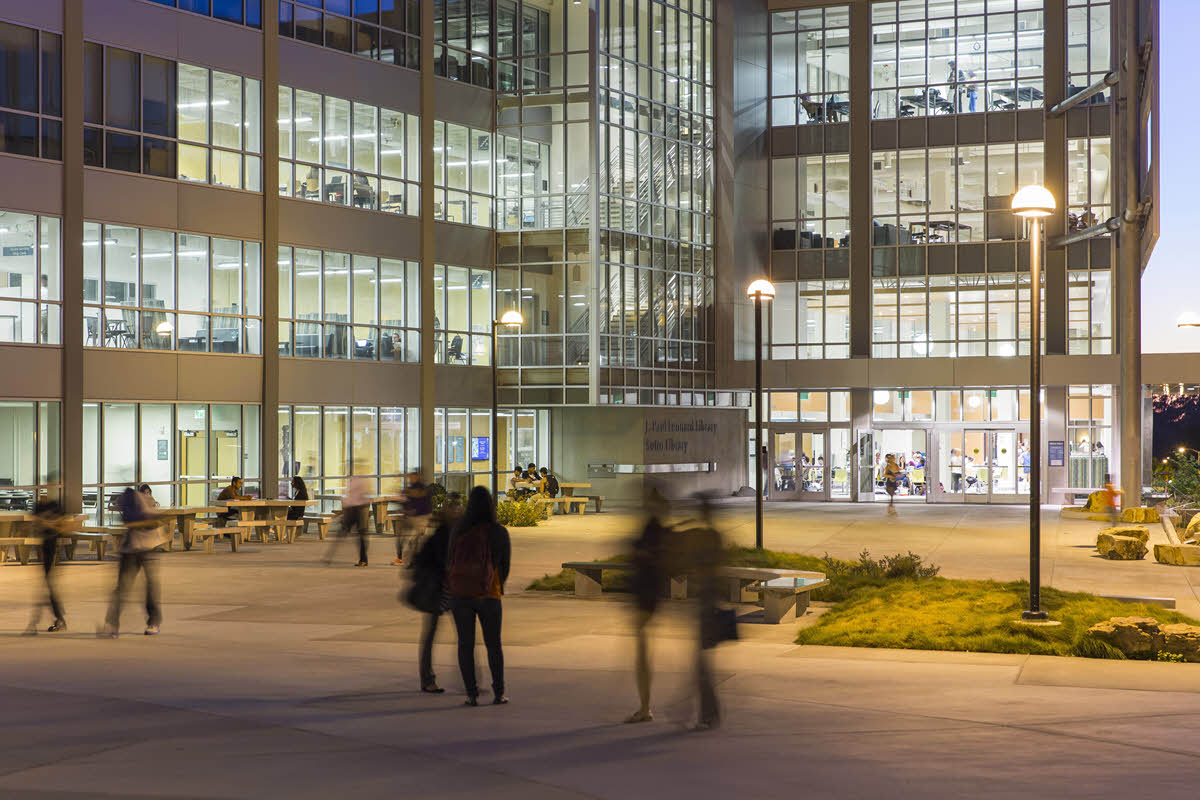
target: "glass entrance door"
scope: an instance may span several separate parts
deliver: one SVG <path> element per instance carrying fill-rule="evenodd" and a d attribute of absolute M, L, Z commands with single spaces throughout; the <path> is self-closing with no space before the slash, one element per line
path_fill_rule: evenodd
<path fill-rule="evenodd" d="M 829 499 L 828 486 L 830 474 L 827 430 L 781 430 L 773 428 L 769 437 L 769 495 L 770 499 L 815 500 Z"/>
<path fill-rule="evenodd" d="M 962 430 L 941 430 L 936 432 L 934 454 L 933 472 L 936 476 L 936 484 L 931 484 L 931 497 L 938 500 L 979 503 L 1017 501 L 1028 489 L 1028 479 L 1025 435 L 1023 431 L 967 428 Z"/>

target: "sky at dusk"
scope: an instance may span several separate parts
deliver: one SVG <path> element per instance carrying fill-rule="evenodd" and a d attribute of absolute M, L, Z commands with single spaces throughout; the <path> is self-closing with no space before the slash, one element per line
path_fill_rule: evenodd
<path fill-rule="evenodd" d="M 1200 31 L 1200 0 L 1160 0 L 1160 167 L 1161 197 L 1155 199 L 1160 208 L 1160 236 L 1143 279 L 1142 314 L 1142 352 L 1200 352 L 1200 328 L 1177 328 L 1176 321 L 1183 312 L 1200 312 L 1200 221 L 1192 212 L 1192 196 L 1200 192 L 1200 163 L 1197 158 L 1200 133 L 1200 105 L 1195 100 L 1196 31 Z"/>

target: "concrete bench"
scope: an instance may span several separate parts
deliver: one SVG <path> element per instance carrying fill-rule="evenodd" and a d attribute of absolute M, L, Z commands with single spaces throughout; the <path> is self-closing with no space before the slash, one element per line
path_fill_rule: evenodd
<path fill-rule="evenodd" d="M 10 548 L 15 548 L 16 558 L 21 564 L 26 565 L 30 562 L 30 557 L 33 551 L 40 548 L 42 539 L 34 537 L 2 537 L 0 541 L 0 565 L 8 560 Z"/>
<path fill-rule="evenodd" d="M 594 506 L 595 513 L 600 513 L 602 510 L 602 503 L 604 498 L 601 496 L 587 496 L 587 498 L 591 500 Z"/>
<path fill-rule="evenodd" d="M 193 542 L 202 541 L 206 553 L 211 554 L 215 552 L 215 541 L 228 534 L 231 544 L 231 552 L 239 552 L 244 529 L 240 526 L 213 527 L 209 526 L 198 526 L 193 529 Z"/>
<path fill-rule="evenodd" d="M 106 550 L 111 542 L 111 537 L 108 531 L 90 531 L 82 529 L 58 535 L 57 540 L 58 546 L 62 548 L 67 559 L 74 560 L 79 542 L 87 542 L 89 551 L 96 553 L 98 562 L 104 560 Z"/>
<path fill-rule="evenodd" d="M 566 562 L 561 565 L 565 569 L 573 569 L 575 573 L 574 594 L 579 597 L 592 598 L 602 595 L 602 572 L 607 571 L 616 571 L 633 572 L 636 566 L 629 562 Z M 668 594 L 673 599 L 687 599 L 687 575 L 668 576 Z"/>
<path fill-rule="evenodd" d="M 557 506 L 564 513 L 570 513 L 573 509 L 578 509 L 578 513 L 582 515 L 588 503 L 591 498 L 583 496 L 563 496 L 554 498 L 548 501 Z"/>
<path fill-rule="evenodd" d="M 778 624 L 788 619 L 794 619 L 805 612 L 809 604 L 811 591 L 830 584 L 821 573 L 812 573 L 820 577 L 779 577 L 752 584 L 745 590 L 761 595 L 764 612 L 764 621 L 769 624 Z"/>
<path fill-rule="evenodd" d="M 331 521 L 335 515 L 330 513 L 306 515 L 302 520 L 303 524 L 296 533 L 297 537 L 310 531 L 312 526 L 316 525 L 319 540 L 324 541 L 328 533 Z"/>

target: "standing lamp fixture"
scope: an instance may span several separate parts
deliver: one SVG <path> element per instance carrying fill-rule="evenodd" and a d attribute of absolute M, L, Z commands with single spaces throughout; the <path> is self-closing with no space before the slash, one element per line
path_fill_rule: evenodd
<path fill-rule="evenodd" d="M 492 494 L 494 504 L 498 501 L 498 460 L 499 456 L 497 444 L 497 381 L 498 377 L 497 366 L 497 344 L 498 330 L 501 325 L 506 326 L 515 331 L 523 324 L 524 320 L 520 312 L 513 309 L 504 312 L 500 319 L 493 320 L 491 335 L 491 362 L 492 384 L 491 427 L 490 455 L 491 459 Z"/>
<path fill-rule="evenodd" d="M 756 548 L 762 549 L 764 545 L 763 536 L 763 469 L 762 458 L 764 445 L 762 430 L 762 335 L 763 303 L 775 298 L 775 288 L 771 282 L 765 279 L 755 279 L 747 288 L 747 295 L 755 304 L 755 458 L 756 483 Z"/>
<path fill-rule="evenodd" d="M 1053 214 L 1056 208 L 1055 198 L 1049 190 L 1039 185 L 1030 185 L 1022 188 L 1012 197 L 1012 210 L 1015 215 L 1027 219 L 1029 223 L 1030 255 L 1030 288 L 1031 322 L 1030 345 L 1030 473 L 1029 477 L 1030 549 L 1030 586 L 1029 609 L 1021 613 L 1024 620 L 1043 621 L 1048 619 L 1048 614 L 1040 608 L 1040 546 L 1041 438 L 1041 292 L 1042 252 L 1044 235 L 1043 220 Z"/>

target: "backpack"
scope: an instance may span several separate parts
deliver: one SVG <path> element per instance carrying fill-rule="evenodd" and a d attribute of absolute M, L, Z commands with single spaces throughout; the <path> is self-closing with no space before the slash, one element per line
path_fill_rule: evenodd
<path fill-rule="evenodd" d="M 545 492 L 551 497 L 557 497 L 560 490 L 559 483 L 554 475 L 548 473 L 546 480 L 546 485 Z"/>
<path fill-rule="evenodd" d="M 447 587 L 451 595 L 458 597 L 485 597 L 491 591 L 495 576 L 495 570 L 491 558 L 489 538 L 490 530 L 487 525 L 477 525 L 463 532 L 456 537 L 452 545 L 447 570 Z"/>

